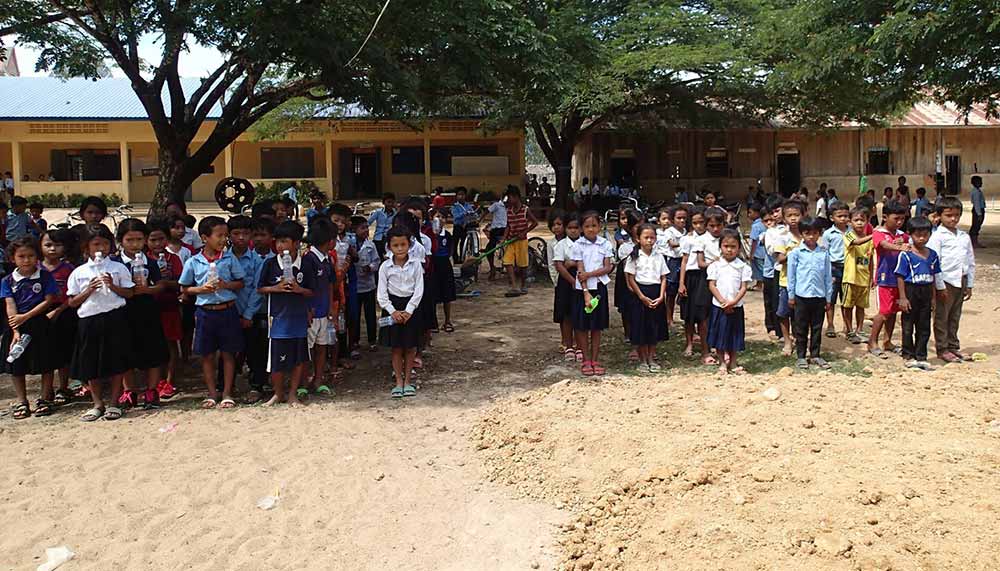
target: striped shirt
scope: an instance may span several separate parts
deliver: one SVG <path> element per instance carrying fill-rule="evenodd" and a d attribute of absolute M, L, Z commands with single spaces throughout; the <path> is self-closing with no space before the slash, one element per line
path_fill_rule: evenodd
<path fill-rule="evenodd" d="M 507 208 L 507 219 L 508 235 L 512 237 L 517 237 L 526 234 L 529 225 L 527 218 L 527 208 L 523 205 L 518 209 Z"/>

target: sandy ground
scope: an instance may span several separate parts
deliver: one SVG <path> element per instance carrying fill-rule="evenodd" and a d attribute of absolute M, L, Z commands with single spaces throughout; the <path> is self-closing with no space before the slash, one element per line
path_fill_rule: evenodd
<path fill-rule="evenodd" d="M 1000 248 L 980 254 L 980 282 L 962 325 L 966 349 L 991 355 L 986 363 L 963 364 L 920 375 L 905 373 L 898 359 L 875 363 L 839 339 L 823 346 L 836 365 L 833 373 L 795 374 L 763 338 L 759 296 L 747 305 L 752 344 L 743 362 L 756 374 L 723 379 L 678 358 L 676 340 L 663 345 L 661 353 L 675 368 L 662 377 L 622 375 L 584 382 L 556 356 L 549 289 L 537 284 L 528 296 L 508 301 L 501 285 L 480 284 L 484 296 L 455 304 L 457 333 L 438 335 L 416 399 L 390 401 L 387 353 L 368 354 L 331 400 L 313 401 L 303 409 L 196 411 L 201 391 L 196 377 L 186 382 L 177 403 L 155 413 L 133 412 L 120 421 L 83 425 L 75 419 L 86 407 L 77 403 L 49 418 L 20 421 L 0 416 L 0 520 L 8 522 L 0 539 L 0 569 L 35 569 L 48 546 L 67 545 L 79 555 L 64 569 L 386 569 L 557 569 L 1000 569 L 1000 540 L 996 539 L 1000 416 L 995 305 Z M 616 327 L 604 344 L 607 364 L 623 372 L 625 348 Z M 259 498 L 277 493 L 279 501 L 270 512 L 255 507 Z M 760 395 L 772 385 L 783 393 L 775 402 Z M 3 383 L 0 399 L 12 399 L 11 386 Z"/>

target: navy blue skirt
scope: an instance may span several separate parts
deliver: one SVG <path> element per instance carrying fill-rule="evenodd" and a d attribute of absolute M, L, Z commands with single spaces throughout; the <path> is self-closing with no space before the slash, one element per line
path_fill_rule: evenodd
<path fill-rule="evenodd" d="M 574 286 L 560 276 L 554 289 L 553 318 L 553 323 L 563 323 L 564 321 L 572 318 L 574 306 L 575 294 Z M 575 276 L 575 268 L 570 272 Z"/>
<path fill-rule="evenodd" d="M 669 272 L 667 275 L 667 295 L 676 295 L 679 289 L 681 264 L 682 258 L 672 258 L 668 256 L 665 256 L 666 261 Z"/>
<path fill-rule="evenodd" d="M 621 261 L 616 270 L 614 289 L 614 305 L 625 320 L 628 320 L 631 313 L 631 308 L 635 300 L 635 296 L 629 288 L 626 276 L 624 271 L 625 261 Z"/>
<path fill-rule="evenodd" d="M 710 306 L 712 306 L 712 296 L 708 288 L 705 272 L 701 270 L 688 270 L 685 275 L 685 286 L 687 290 L 687 295 L 681 303 L 681 316 L 685 324 L 692 325 L 708 319 Z"/>
<path fill-rule="evenodd" d="M 416 312 L 406 324 L 394 324 L 390 326 L 380 328 L 379 332 L 381 344 L 385 346 L 395 348 L 414 349 L 418 346 L 423 330 L 419 322 Z M 389 294 L 389 298 L 394 308 L 398 311 L 404 311 L 411 297 L 400 297 Z M 383 309 L 382 317 L 390 315 Z"/>
<path fill-rule="evenodd" d="M 599 331 L 607 329 L 609 325 L 609 309 L 608 290 L 605 284 L 598 282 L 596 289 L 590 290 L 592 296 L 600 296 L 600 302 L 596 309 L 590 314 L 585 313 L 584 308 L 584 298 L 582 290 L 574 290 L 574 301 L 572 317 L 574 329 L 580 331 Z"/>
<path fill-rule="evenodd" d="M 647 346 L 654 345 L 668 338 L 668 333 L 663 303 L 653 309 L 648 308 L 636 297 L 631 309 L 629 337 L 631 344 L 637 346 Z M 657 299 L 660 294 L 660 284 L 637 284 L 643 295 L 650 299 Z"/>
<path fill-rule="evenodd" d="M 713 304 L 711 308 L 711 314 L 708 326 L 707 344 L 719 351 L 745 351 L 745 332 L 744 311 L 743 307 L 733 308 L 732 313 L 728 313 Z"/>

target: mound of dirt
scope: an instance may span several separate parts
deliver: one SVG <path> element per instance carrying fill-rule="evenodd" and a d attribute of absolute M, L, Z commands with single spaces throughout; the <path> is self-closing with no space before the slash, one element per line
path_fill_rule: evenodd
<path fill-rule="evenodd" d="M 562 569 L 997 569 L 1000 544 L 997 534 L 1000 426 L 993 411 L 1000 410 L 995 372 L 984 365 L 961 365 L 919 376 L 878 363 L 869 378 L 818 373 L 731 377 L 693 376 L 614 378 L 602 382 L 569 380 L 501 402 L 478 423 L 473 435 L 490 480 L 511 486 L 522 494 L 550 502 L 572 514 L 561 529 Z"/>

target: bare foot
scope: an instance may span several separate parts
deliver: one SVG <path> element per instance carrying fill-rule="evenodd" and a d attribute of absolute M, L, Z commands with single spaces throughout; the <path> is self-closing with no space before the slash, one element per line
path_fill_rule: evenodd
<path fill-rule="evenodd" d="M 791 345 L 786 343 L 783 349 L 782 350 L 782 355 L 785 356 L 790 356 L 792 353 L 792 347 Z"/>
<path fill-rule="evenodd" d="M 719 368 L 719 374 L 722 375 L 728 375 L 729 371 L 728 367 L 724 362 Z"/>
<path fill-rule="evenodd" d="M 273 395 L 271 398 L 262 405 L 263 406 L 269 407 L 274 406 L 282 402 L 278 395 Z"/>
<path fill-rule="evenodd" d="M 297 408 L 304 406 L 302 402 L 298 400 L 296 396 L 293 395 L 289 397 L 287 402 L 290 407 Z"/>

